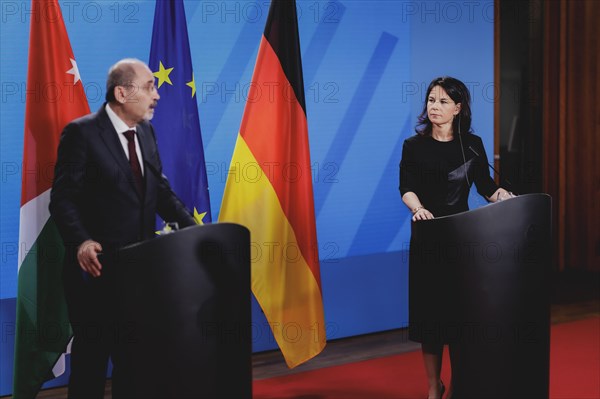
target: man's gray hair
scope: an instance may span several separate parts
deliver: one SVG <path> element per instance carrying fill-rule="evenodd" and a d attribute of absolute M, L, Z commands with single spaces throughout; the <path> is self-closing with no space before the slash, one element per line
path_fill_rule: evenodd
<path fill-rule="evenodd" d="M 105 100 L 110 103 L 116 101 L 114 90 L 117 86 L 126 86 L 132 83 L 136 77 L 136 73 L 134 65 L 139 64 L 146 66 L 144 62 L 138 59 L 132 58 L 126 58 L 119 61 L 109 68 L 106 86 L 106 93 Z"/>

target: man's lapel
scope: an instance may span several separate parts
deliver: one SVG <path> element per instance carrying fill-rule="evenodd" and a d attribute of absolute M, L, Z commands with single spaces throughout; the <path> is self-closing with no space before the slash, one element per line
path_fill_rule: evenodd
<path fill-rule="evenodd" d="M 145 194 L 148 195 L 149 186 L 150 186 L 149 182 L 154 179 L 150 179 L 150 174 L 155 173 L 149 167 L 151 156 L 150 158 L 151 149 L 153 146 L 151 134 L 142 125 L 138 124 L 136 130 L 142 156 L 142 160 L 139 160 L 144 163 L 143 167 L 144 171 L 144 175 L 145 183 L 144 185 L 146 192 Z"/>
<path fill-rule="evenodd" d="M 112 124 L 105 109 L 105 105 L 104 104 L 98 112 L 98 121 L 100 137 L 106 146 L 129 183 L 130 183 L 132 191 L 138 193 L 134 182 L 132 170 L 122 145 Z"/>

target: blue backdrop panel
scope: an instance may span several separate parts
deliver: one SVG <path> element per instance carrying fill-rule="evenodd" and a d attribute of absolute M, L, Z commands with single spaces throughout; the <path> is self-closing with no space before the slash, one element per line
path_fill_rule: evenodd
<path fill-rule="evenodd" d="M 450 1 L 297 0 L 319 244 L 327 332 L 331 339 L 401 327 L 407 324 L 407 271 L 406 252 L 410 235 L 409 214 L 399 199 L 398 168 L 403 140 L 413 134 L 416 118 L 421 110 L 426 87 L 435 76 L 452 75 L 466 82 L 473 94 L 474 129 L 482 137 L 490 159 L 493 151 L 493 101 L 496 95 L 493 83 L 493 1 L 460 2 Z M 185 3 L 211 199 L 213 221 L 217 220 L 229 164 L 238 132 L 269 5 L 269 1 L 189 1 Z M 17 289 L 18 231 L 27 58 L 31 1 L 0 1 L 0 105 L 0 163 L 1 167 L 0 226 L 0 312 L 2 327 L 0 374 L 0 395 L 11 393 L 14 314 L 14 299 Z M 59 0 L 91 109 L 98 109 L 104 101 L 106 69 L 122 57 L 135 57 L 148 61 L 154 9 L 154 1 Z M 276 347 L 257 303 L 253 305 L 253 345 L 255 352 Z M 474 195 L 470 202 L 472 207 L 485 203 Z"/>

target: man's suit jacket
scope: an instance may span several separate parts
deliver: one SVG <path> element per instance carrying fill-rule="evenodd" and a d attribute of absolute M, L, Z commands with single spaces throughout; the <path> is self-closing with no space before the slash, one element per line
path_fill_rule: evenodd
<path fill-rule="evenodd" d="M 111 252 L 125 245 L 151 238 L 155 235 L 155 220 L 157 212 L 164 220 L 178 222 L 181 227 L 193 225 L 195 221 L 183 204 L 172 191 L 168 182 L 162 175 L 162 168 L 153 127 L 149 122 L 143 122 L 137 125 L 137 135 L 141 150 L 144 167 L 145 195 L 141 197 L 136 189 L 130 164 L 115 130 L 103 105 L 98 112 L 75 120 L 66 126 L 62 134 L 59 146 L 54 181 L 51 193 L 50 211 L 64 240 L 72 261 L 77 247 L 86 240 L 90 239 L 101 243 L 104 252 Z"/>

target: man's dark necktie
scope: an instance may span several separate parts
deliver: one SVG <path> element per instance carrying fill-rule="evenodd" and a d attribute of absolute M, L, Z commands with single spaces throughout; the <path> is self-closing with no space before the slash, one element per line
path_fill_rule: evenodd
<path fill-rule="evenodd" d="M 135 131 L 131 130 L 124 132 L 124 134 L 127 139 L 128 143 L 129 162 L 131 167 L 134 180 L 138 192 L 143 198 L 144 192 L 144 185 L 142 173 L 141 168 L 136 149 L 135 142 Z"/>

